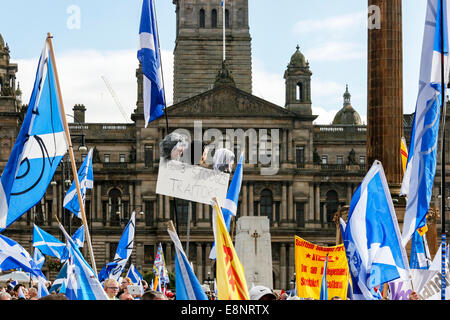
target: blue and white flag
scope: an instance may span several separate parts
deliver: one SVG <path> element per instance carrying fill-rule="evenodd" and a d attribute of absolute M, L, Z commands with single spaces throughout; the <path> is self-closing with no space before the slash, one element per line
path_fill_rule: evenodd
<path fill-rule="evenodd" d="M 28 272 L 37 277 L 41 276 L 45 278 L 39 267 L 34 263 L 33 259 L 27 251 L 19 244 L 13 240 L 7 237 L 0 234 L 0 271 L 6 271 L 14 269 L 20 269 L 25 272 Z"/>
<path fill-rule="evenodd" d="M 424 236 L 423 238 L 416 229 L 413 236 L 411 245 L 410 262 L 410 269 L 420 269 L 427 270 L 429 266 L 429 262 L 431 262 L 427 255 L 427 251 L 426 246 L 424 240 Z"/>
<path fill-rule="evenodd" d="M 142 294 L 144 293 L 144 290 L 142 282 L 143 278 L 141 274 L 139 272 L 135 267 L 134 264 L 131 264 L 129 268 L 128 272 L 126 276 L 127 277 L 131 279 L 132 283 L 139 286 Z"/>
<path fill-rule="evenodd" d="M 324 265 L 323 271 L 323 275 L 321 283 L 320 295 L 320 299 L 318 300 L 328 300 L 327 280 L 327 270 L 328 258 L 328 254 L 327 254 Z"/>
<path fill-rule="evenodd" d="M 446 0 L 428 0 L 422 51 L 419 85 L 419 91 L 417 99 L 406 172 L 403 181 L 402 192 L 408 195 L 407 205 L 403 223 L 402 240 L 404 246 L 409 242 L 415 230 L 424 226 L 426 217 L 429 207 L 435 175 L 441 104 L 441 98 L 445 93 L 445 89 L 448 83 L 449 76 L 448 53 L 448 28 L 447 19 L 449 7 Z M 443 88 L 441 82 L 441 65 L 442 51 L 441 38 L 442 32 L 444 36 L 444 76 L 445 82 Z M 441 20 L 440 15 L 441 3 L 444 3 L 444 30 L 441 30 Z"/>
<path fill-rule="evenodd" d="M 67 277 L 67 270 L 68 260 L 66 260 L 66 261 L 63 265 L 53 283 L 49 291 L 51 293 L 55 291 L 57 292 L 59 290 L 59 292 L 63 293 L 65 292 L 60 290 L 61 289 L 64 282 L 66 281 Z"/>
<path fill-rule="evenodd" d="M 93 172 L 92 161 L 93 149 L 91 148 L 88 153 L 78 171 L 79 184 L 82 198 L 82 202 L 84 206 L 86 194 L 87 189 L 93 189 Z M 81 219 L 82 219 L 81 211 L 78 198 L 75 179 L 67 192 L 65 197 L 63 206 L 70 211 L 76 216 Z"/>
<path fill-rule="evenodd" d="M 81 225 L 74 234 L 73 233 L 72 239 L 78 247 L 79 248 L 83 247 L 84 243 L 84 238 L 85 232 L 84 225 Z"/>
<path fill-rule="evenodd" d="M 91 267 L 86 261 L 77 246 L 60 223 L 59 226 L 65 237 L 69 254 L 68 256 L 69 262 L 67 266 L 67 271 L 66 294 L 67 296 L 67 290 L 74 290 L 72 297 L 76 296 L 76 300 L 109 300 L 102 285 Z"/>
<path fill-rule="evenodd" d="M 142 65 L 143 79 L 143 96 L 144 108 L 145 128 L 150 122 L 159 118 L 164 114 L 165 102 L 165 98 L 164 87 L 162 77 L 162 70 L 157 27 L 153 0 L 143 0 L 142 11 L 139 32 L 139 49 L 137 53 L 137 58 Z"/>
<path fill-rule="evenodd" d="M 55 237 L 38 227 L 38 226 L 34 225 L 33 234 L 33 247 L 38 248 L 43 254 L 47 255 L 52 256 L 61 260 L 65 259 L 67 255 L 66 245 Z"/>
<path fill-rule="evenodd" d="M 98 276 L 101 282 L 108 278 L 112 278 L 117 281 L 121 275 L 130 256 L 132 252 L 134 243 L 135 227 L 135 212 L 133 211 L 131 218 L 124 230 L 118 245 L 113 261 L 104 266 Z"/>
<path fill-rule="evenodd" d="M 405 250 L 401 243 L 401 238 L 397 219 L 387 182 L 381 162 L 376 160 L 353 195 L 349 210 L 348 218 L 343 239 L 352 280 L 354 300 L 365 300 L 378 299 L 380 295 L 374 295 L 374 288 L 390 281 L 400 278 L 406 280 L 410 280 L 410 272 Z"/>
<path fill-rule="evenodd" d="M 208 299 L 197 278 L 191 267 L 191 266 L 179 240 L 178 235 L 170 230 L 168 230 L 171 240 L 174 242 L 176 254 L 175 255 L 175 275 L 176 297 L 177 300 L 208 300 Z"/>
<path fill-rule="evenodd" d="M 227 195 L 225 202 L 222 206 L 222 211 L 226 226 L 228 231 L 230 231 L 231 219 L 232 216 L 236 216 L 237 209 L 239 197 L 239 194 L 241 189 L 243 177 L 243 173 L 244 153 L 241 154 L 239 161 L 237 165 L 231 182 L 228 190 Z M 209 259 L 215 260 L 217 252 L 216 251 L 215 242 L 214 242 L 210 252 Z"/>
<path fill-rule="evenodd" d="M 41 269 L 45 261 L 45 257 L 38 248 L 34 248 L 33 260 L 38 268 Z"/>
<path fill-rule="evenodd" d="M 78 297 L 78 290 L 77 277 L 75 271 L 75 267 L 73 261 L 73 256 L 70 256 L 68 260 L 67 269 L 67 276 L 64 287 L 64 293 L 69 300 L 79 300 Z"/>
<path fill-rule="evenodd" d="M 41 298 L 46 296 L 49 295 L 49 292 L 45 284 L 45 279 L 44 279 L 41 277 L 38 278 L 38 283 L 37 294 L 38 298 Z"/>
<path fill-rule="evenodd" d="M 57 92 L 57 85 L 55 77 L 55 67 L 52 62 L 48 41 L 46 41 L 38 66 L 35 82 L 25 118 L 8 161 L 0 179 L 0 232 L 9 226 L 40 201 L 45 193 L 61 160 L 64 156 L 68 148 L 62 120 L 64 116 Z"/>

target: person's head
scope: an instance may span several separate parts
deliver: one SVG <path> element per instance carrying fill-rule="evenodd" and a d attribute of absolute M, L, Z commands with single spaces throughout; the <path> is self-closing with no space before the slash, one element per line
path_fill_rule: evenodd
<path fill-rule="evenodd" d="M 39 300 L 69 300 L 65 294 L 61 293 L 56 293 L 58 294 L 50 294 L 46 296 L 39 298 Z"/>
<path fill-rule="evenodd" d="M 155 291 L 151 290 L 149 290 L 143 293 L 142 300 L 168 300 L 168 299 L 165 295 L 160 292 Z"/>
<path fill-rule="evenodd" d="M 148 288 L 148 283 L 144 280 L 141 281 L 144 291 L 146 291 Z"/>
<path fill-rule="evenodd" d="M 125 292 L 123 293 L 119 296 L 119 300 L 134 300 L 133 296 L 130 294 Z"/>
<path fill-rule="evenodd" d="M 109 298 L 114 298 L 117 294 L 119 290 L 119 286 L 118 282 L 115 279 L 109 278 L 104 281 L 104 289 Z"/>
<path fill-rule="evenodd" d="M 38 298 L 38 292 L 36 288 L 32 287 L 28 289 L 28 296 L 30 300 L 37 300 Z"/>
<path fill-rule="evenodd" d="M 132 285 L 132 282 L 130 278 L 128 277 L 124 277 L 121 282 L 120 287 L 120 289 L 124 290 L 129 286 L 127 285 Z"/>
<path fill-rule="evenodd" d="M 250 300 L 265 300 L 263 301 L 270 300 L 275 300 L 276 298 L 275 294 L 274 294 L 270 288 L 263 286 L 253 286 L 249 291 Z"/>
<path fill-rule="evenodd" d="M 341 300 L 343 299 L 339 296 L 334 296 L 330 299 L 333 300 Z"/>
<path fill-rule="evenodd" d="M 0 292 L 0 300 L 11 300 L 12 298 L 10 294 L 6 292 Z"/>

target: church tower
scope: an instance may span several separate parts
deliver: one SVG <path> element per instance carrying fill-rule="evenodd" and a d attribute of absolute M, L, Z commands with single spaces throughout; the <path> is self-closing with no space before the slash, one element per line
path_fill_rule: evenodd
<path fill-rule="evenodd" d="M 176 103 L 211 89 L 218 73 L 221 69 L 223 58 L 223 13 L 220 0 L 172 0 L 176 7 L 176 43 L 174 51 L 174 89 L 173 102 Z M 248 19 L 248 0 L 225 0 L 226 61 L 238 88 L 247 92 L 252 93 L 251 40 Z"/>
<path fill-rule="evenodd" d="M 296 51 L 292 56 L 284 75 L 286 92 L 286 107 L 287 109 L 303 115 L 312 115 L 311 103 L 311 79 L 312 73 L 309 67 L 309 63 L 301 52 L 299 46 L 297 46 Z"/>

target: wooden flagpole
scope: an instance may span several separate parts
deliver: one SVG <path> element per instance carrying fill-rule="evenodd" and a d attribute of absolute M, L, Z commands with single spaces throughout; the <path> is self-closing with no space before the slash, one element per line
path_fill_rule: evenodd
<path fill-rule="evenodd" d="M 86 217 L 84 205 L 82 199 L 80 186 L 75 161 L 71 139 L 69 130 L 68 125 L 66 119 L 62 97 L 56 65 L 54 54 L 53 46 L 51 41 L 52 37 L 49 32 L 47 35 L 47 40 L 51 53 L 51 59 L 54 69 L 56 83 L 61 110 L 62 115 L 61 115 L 65 131 L 66 139 L 69 145 L 69 153 L 72 170 L 76 186 L 77 193 L 83 224 L 85 227 L 85 232 L 87 240 L 90 257 L 92 266 L 95 273 L 97 276 L 97 270 L 90 237 L 89 230 Z"/>

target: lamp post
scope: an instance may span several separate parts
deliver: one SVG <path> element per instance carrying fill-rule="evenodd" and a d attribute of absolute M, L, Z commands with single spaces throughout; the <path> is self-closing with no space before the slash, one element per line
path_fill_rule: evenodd
<path fill-rule="evenodd" d="M 214 281 L 211 277 L 211 272 L 208 272 L 208 276 L 206 280 L 205 278 L 205 282 L 204 280 L 205 284 L 207 284 L 209 287 L 210 291 L 212 290 L 211 287 L 211 286 L 214 282 Z"/>

